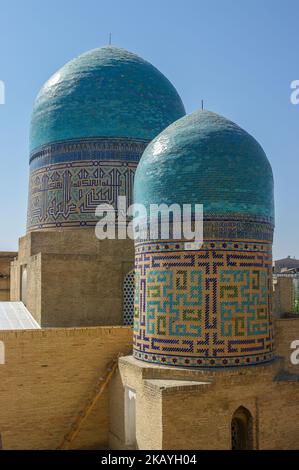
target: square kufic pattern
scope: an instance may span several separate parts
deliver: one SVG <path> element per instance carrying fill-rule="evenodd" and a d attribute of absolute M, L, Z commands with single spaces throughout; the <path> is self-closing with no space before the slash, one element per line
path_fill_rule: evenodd
<path fill-rule="evenodd" d="M 269 246 L 257 247 L 253 250 L 248 243 L 247 251 L 227 249 L 191 252 L 186 251 L 145 253 L 137 254 L 136 263 L 138 286 L 135 307 L 135 350 L 148 354 L 154 354 L 158 360 L 164 355 L 167 362 L 175 356 L 187 359 L 194 358 L 211 359 L 210 365 L 214 365 L 215 361 L 222 365 L 258 362 L 267 360 L 273 348 L 270 295 L 272 258 Z"/>

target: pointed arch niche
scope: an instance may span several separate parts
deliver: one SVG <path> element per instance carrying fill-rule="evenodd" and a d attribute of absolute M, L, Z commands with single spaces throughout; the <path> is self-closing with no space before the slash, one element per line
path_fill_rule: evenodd
<path fill-rule="evenodd" d="M 232 417 L 231 424 L 231 450 L 253 450 L 253 418 L 250 412 L 246 407 L 240 406 L 234 413 Z"/>

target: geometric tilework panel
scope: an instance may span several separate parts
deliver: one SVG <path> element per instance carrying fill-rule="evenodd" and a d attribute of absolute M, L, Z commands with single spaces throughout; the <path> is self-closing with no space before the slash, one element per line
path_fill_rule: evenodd
<path fill-rule="evenodd" d="M 134 355 L 139 359 L 151 362 L 188 367 L 217 367 L 250 365 L 268 361 L 272 358 L 273 348 L 273 337 L 271 317 L 271 271 L 272 267 L 271 244 L 256 243 L 246 245 L 246 251 L 238 249 L 231 249 L 191 251 L 171 251 L 137 252 L 136 257 L 136 275 L 139 291 L 135 301 L 134 342 Z"/>
<path fill-rule="evenodd" d="M 133 326 L 134 320 L 134 293 L 135 289 L 134 284 L 135 279 L 134 274 L 134 270 L 132 270 L 125 275 L 123 286 L 123 324 L 129 326 Z"/>

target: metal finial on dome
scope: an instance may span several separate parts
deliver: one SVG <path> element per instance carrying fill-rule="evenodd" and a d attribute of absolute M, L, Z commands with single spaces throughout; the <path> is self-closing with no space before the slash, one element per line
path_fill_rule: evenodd
<path fill-rule="evenodd" d="M 112 40 L 112 34 L 110 31 L 109 36 L 109 46 L 111 46 Z"/>
<path fill-rule="evenodd" d="M 202 98 L 201 103 L 201 108 L 203 111 L 204 107 L 204 101 Z"/>

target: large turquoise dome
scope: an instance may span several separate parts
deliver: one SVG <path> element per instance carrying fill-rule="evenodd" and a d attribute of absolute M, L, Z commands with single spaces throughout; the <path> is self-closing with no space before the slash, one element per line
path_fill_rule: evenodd
<path fill-rule="evenodd" d="M 92 138 L 96 137 L 129 138 L 147 140 L 151 140 L 171 123 L 185 114 L 184 106 L 177 92 L 169 80 L 152 65 L 138 56 L 123 49 L 109 46 L 89 51 L 70 61 L 53 75 L 42 87 L 36 99 L 33 110 L 31 125 L 30 145 L 31 151 L 51 143 L 73 139 Z"/>
<path fill-rule="evenodd" d="M 203 203 L 204 207 L 204 216 L 217 216 L 232 219 L 243 216 L 273 223 L 274 219 L 273 184 L 273 178 L 270 164 L 263 150 L 257 141 L 243 129 L 229 120 L 212 112 L 201 110 L 184 117 L 172 124 L 151 142 L 147 147 L 139 163 L 135 178 L 134 198 L 136 203 L 142 203 L 147 207 L 151 204 L 185 204 Z"/>
<path fill-rule="evenodd" d="M 252 366 L 272 361 L 274 357 L 273 349 L 272 304 L 272 245 L 274 224 L 273 179 L 271 167 L 263 149 L 251 135 L 229 120 L 212 112 L 201 110 L 180 119 L 168 127 L 147 146 L 141 158 L 136 172 L 134 195 L 135 202 L 144 204 L 151 213 L 139 210 L 135 243 L 135 267 L 136 291 L 134 313 L 133 355 L 138 360 L 165 366 L 201 368 L 219 368 Z M 203 225 L 190 221 L 189 212 L 183 207 L 184 218 L 180 217 L 183 204 L 192 204 L 194 217 L 200 213 L 194 211 L 196 203 L 203 204 Z M 149 207 L 151 203 L 161 207 Z"/>

